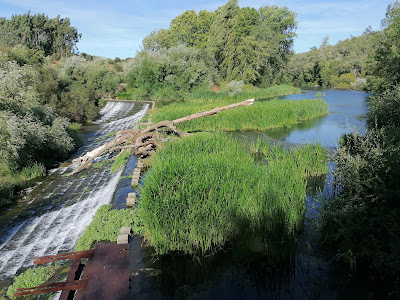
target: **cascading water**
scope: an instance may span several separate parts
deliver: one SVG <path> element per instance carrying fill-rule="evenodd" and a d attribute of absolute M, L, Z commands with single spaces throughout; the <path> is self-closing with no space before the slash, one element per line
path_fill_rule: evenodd
<path fill-rule="evenodd" d="M 32 264 L 34 257 L 55 254 L 72 250 L 77 240 L 91 221 L 92 217 L 98 208 L 102 205 L 110 203 L 122 171 L 111 174 L 108 168 L 92 168 L 70 177 L 65 177 L 72 169 L 72 167 L 60 167 L 54 170 L 27 195 L 21 197 L 13 208 L 3 213 L 0 217 L 0 279 L 14 276 L 19 269 Z M 75 156 L 78 156 L 97 147 L 113 138 L 110 133 L 121 130 L 130 128 L 139 122 L 148 108 L 148 104 L 129 102 L 117 102 L 109 102 L 101 111 L 95 130 L 91 132 L 84 146 L 79 149 Z"/>

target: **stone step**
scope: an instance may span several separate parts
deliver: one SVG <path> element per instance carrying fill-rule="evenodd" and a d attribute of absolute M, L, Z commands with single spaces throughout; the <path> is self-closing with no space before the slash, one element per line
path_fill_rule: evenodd
<path fill-rule="evenodd" d="M 132 177 L 131 186 L 135 187 L 136 186 L 139 184 L 139 176 L 134 176 Z"/>
<path fill-rule="evenodd" d="M 122 234 L 118 236 L 117 239 L 117 244 L 128 244 L 128 234 Z"/>
<path fill-rule="evenodd" d="M 134 207 L 136 202 L 135 199 L 136 198 L 127 198 L 126 206 L 129 207 Z"/>
<path fill-rule="evenodd" d="M 130 235 L 131 231 L 131 227 L 123 227 L 125 226 L 121 227 L 120 231 L 120 235 L 122 235 L 126 234 Z"/>

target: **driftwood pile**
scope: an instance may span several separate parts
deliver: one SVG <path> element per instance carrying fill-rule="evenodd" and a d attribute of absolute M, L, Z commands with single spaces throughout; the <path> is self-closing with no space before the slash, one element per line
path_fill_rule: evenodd
<path fill-rule="evenodd" d="M 132 129 L 126 130 L 122 130 L 116 133 L 116 138 L 113 140 L 93 150 L 78 158 L 74 159 L 72 163 L 78 165 L 69 175 L 69 176 L 77 173 L 89 166 L 93 161 L 95 159 L 106 154 L 126 149 L 134 150 L 134 154 L 143 157 L 149 156 L 160 147 L 163 139 L 163 137 L 159 131 L 161 129 L 165 130 L 166 128 L 169 134 L 174 134 L 181 137 L 184 133 L 182 133 L 177 130 L 175 125 L 187 121 L 207 116 L 216 115 L 218 112 L 240 106 L 248 106 L 253 104 L 254 99 L 250 99 L 242 102 L 233 104 L 226 106 L 213 109 L 212 110 L 194 114 L 171 121 L 162 121 L 154 125 L 139 131 Z"/>

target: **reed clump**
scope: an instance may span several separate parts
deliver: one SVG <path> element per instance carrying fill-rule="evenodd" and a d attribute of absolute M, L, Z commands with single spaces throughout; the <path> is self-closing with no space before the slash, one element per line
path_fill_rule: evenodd
<path fill-rule="evenodd" d="M 6 163 L 0 161 L 0 206 L 9 204 L 11 202 L 11 198 L 14 193 L 28 187 L 30 185 L 29 181 L 34 178 L 46 175 L 46 170 L 43 164 L 30 162 L 23 168 L 19 170 L 16 170 Z"/>
<path fill-rule="evenodd" d="M 202 118 L 178 124 L 178 129 L 185 131 L 231 131 L 254 130 L 267 130 L 272 128 L 287 127 L 300 122 L 326 115 L 328 112 L 328 104 L 321 99 L 292 101 L 274 99 L 276 100 L 262 101 L 256 102 L 251 106 L 237 108 L 220 112 L 216 118 L 210 117 Z M 152 117 L 154 123 L 164 120 L 172 120 L 195 113 L 213 109 L 213 108 L 230 104 L 230 101 L 199 101 L 191 101 L 175 102 L 160 108 L 155 111 Z"/>
<path fill-rule="evenodd" d="M 140 217 L 144 225 L 144 235 L 159 255 L 174 251 L 197 255 L 207 255 L 229 245 L 243 253 L 261 254 L 274 259 L 278 259 L 285 255 L 283 242 L 293 238 L 298 230 L 302 228 L 305 209 L 306 178 L 309 173 L 325 172 L 324 165 L 326 154 L 319 146 L 303 147 L 292 150 L 277 146 L 269 146 L 260 142 L 249 148 L 247 144 L 223 134 L 214 134 L 200 133 L 167 144 L 151 158 L 152 169 L 146 174 L 141 192 L 140 205 Z"/>
<path fill-rule="evenodd" d="M 194 91 L 190 93 L 185 96 L 185 100 L 191 100 L 214 101 L 232 101 L 237 102 L 249 99 L 268 99 L 276 97 L 288 95 L 301 93 L 301 89 L 293 86 L 287 85 L 278 85 L 267 88 L 257 88 L 255 87 L 247 89 L 244 89 L 240 92 L 232 95 L 228 92 L 220 91 L 222 92 L 215 92 L 210 90 L 200 89 Z"/>

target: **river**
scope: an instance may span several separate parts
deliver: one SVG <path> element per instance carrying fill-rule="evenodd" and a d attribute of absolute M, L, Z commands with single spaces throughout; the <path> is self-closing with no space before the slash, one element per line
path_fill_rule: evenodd
<path fill-rule="evenodd" d="M 329 253 L 320 247 L 312 223 L 319 203 L 313 198 L 319 194 L 318 189 L 325 194 L 329 192 L 329 180 L 322 178 L 314 183 L 307 192 L 307 211 L 304 231 L 298 236 L 296 256 L 287 265 L 276 268 L 267 266 L 261 261 L 251 262 L 238 262 L 227 253 L 220 253 L 215 257 L 198 260 L 192 257 L 174 256 L 154 257 L 151 248 L 144 247 L 142 238 L 135 236 L 131 242 L 131 271 L 133 276 L 131 283 L 131 299 L 189 298 L 194 299 L 317 299 L 378 298 L 380 290 L 364 279 L 356 277 L 344 266 L 336 262 L 335 253 Z M 316 142 L 332 150 L 336 148 L 341 134 L 356 130 L 365 131 L 365 117 L 367 110 L 367 99 L 369 94 L 359 91 L 327 90 L 306 90 L 301 94 L 292 95 L 281 98 L 294 100 L 316 98 L 317 92 L 321 92 L 329 107 L 329 114 L 316 120 L 311 120 L 289 128 L 264 132 L 257 131 L 237 133 L 235 137 L 251 141 L 261 139 L 282 143 L 289 146 L 300 144 Z"/>
<path fill-rule="evenodd" d="M 305 229 L 298 239 L 298 250 L 294 260 L 279 269 L 266 267 L 262 262 L 252 263 L 236 263 L 230 255 L 222 253 L 213 258 L 202 259 L 201 263 L 196 259 L 178 256 L 154 257 L 151 249 L 144 247 L 142 237 L 134 236 L 131 241 L 131 266 L 132 277 L 130 294 L 132 299 L 190 298 L 225 299 L 229 298 L 298 299 L 338 299 L 356 294 L 360 297 L 368 297 L 370 290 L 367 283 L 351 279 L 349 273 L 342 268 L 334 268 L 332 262 L 332 254 L 323 252 L 315 243 L 311 222 L 313 208 L 309 206 Z M 20 269 L 31 265 L 34 257 L 72 250 L 76 241 L 90 222 L 94 213 L 102 205 L 113 201 L 116 208 L 126 197 L 127 193 L 131 191 L 129 179 L 119 181 L 122 171 L 110 175 L 108 168 L 92 169 L 80 173 L 71 178 L 63 177 L 71 168 L 66 165 L 54 170 L 28 194 L 22 195 L 12 207 L 0 214 L 0 278 L 5 282 Z M 356 129 L 360 131 L 365 130 L 365 118 L 368 93 L 356 91 L 326 90 L 320 92 L 325 94 L 322 98 L 328 103 L 330 112 L 327 116 L 288 128 L 263 132 L 240 133 L 244 138 L 251 139 L 261 138 L 291 144 L 318 142 L 327 147 L 332 148 L 336 147 L 341 134 Z M 115 131 L 128 128 L 139 121 L 147 109 L 147 105 L 122 102 L 109 102 L 103 110 L 99 121 L 85 129 L 85 145 L 77 151 L 76 156 L 92 149 L 111 138 L 109 134 Z M 283 97 L 292 100 L 315 98 L 317 91 L 307 90 L 300 94 Z M 129 173 L 137 161 L 132 156 L 124 173 Z M 316 194 L 314 189 L 308 193 L 310 198 Z M 319 186 L 324 189 L 323 178 Z"/>

